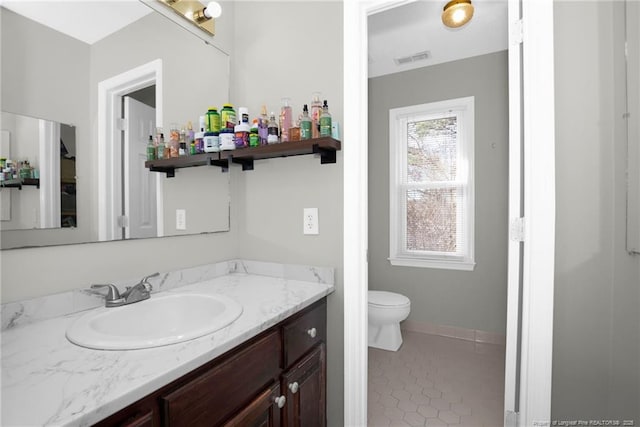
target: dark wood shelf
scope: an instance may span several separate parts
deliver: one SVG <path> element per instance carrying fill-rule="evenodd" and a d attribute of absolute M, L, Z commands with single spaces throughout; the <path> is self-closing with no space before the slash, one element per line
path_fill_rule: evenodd
<path fill-rule="evenodd" d="M 336 152 L 341 149 L 341 141 L 328 137 L 322 137 L 314 139 L 295 141 L 230 150 L 186 156 L 175 158 L 146 161 L 144 165 L 152 171 L 163 172 L 169 177 L 175 177 L 175 169 L 190 167 L 209 165 L 217 166 L 227 170 L 230 163 L 241 164 L 243 170 L 253 170 L 255 160 L 302 155 L 319 154 L 321 164 L 336 163 Z"/>
<path fill-rule="evenodd" d="M 0 184 L 0 188 L 17 188 L 21 190 L 23 186 L 36 186 L 39 190 L 40 184 L 39 179 L 29 178 L 24 178 L 22 179 L 15 179 L 2 181 Z"/>
<path fill-rule="evenodd" d="M 166 173 L 167 177 L 175 177 L 175 169 L 191 167 L 214 165 L 219 159 L 219 153 L 202 153 L 204 154 L 199 154 L 166 159 L 158 159 L 145 162 L 145 167 L 149 168 L 152 171 Z"/>
<path fill-rule="evenodd" d="M 230 159 L 233 163 L 237 163 L 242 165 L 243 170 L 253 170 L 253 162 L 257 160 L 302 155 L 315 154 L 319 154 L 321 159 L 321 164 L 336 163 L 336 152 L 341 149 L 341 142 L 330 137 L 323 137 L 314 139 L 284 142 L 275 144 L 258 146 L 220 152 L 220 156 L 221 160 Z"/>

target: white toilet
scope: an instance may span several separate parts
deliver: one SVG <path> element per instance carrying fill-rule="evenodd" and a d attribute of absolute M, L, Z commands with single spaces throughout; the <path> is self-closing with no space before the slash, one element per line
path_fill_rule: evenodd
<path fill-rule="evenodd" d="M 403 342 L 400 327 L 400 322 L 406 319 L 410 312 L 410 300 L 406 296 L 396 293 L 384 291 L 378 291 L 368 290 L 368 346 L 391 351 L 397 351 Z"/>

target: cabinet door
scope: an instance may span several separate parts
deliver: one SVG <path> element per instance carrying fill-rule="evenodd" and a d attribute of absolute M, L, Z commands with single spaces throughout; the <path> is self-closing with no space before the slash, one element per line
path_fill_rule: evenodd
<path fill-rule="evenodd" d="M 273 331 L 247 347 L 233 354 L 196 378 L 167 394 L 161 396 L 160 401 L 163 412 L 165 425 L 173 427 L 204 427 L 219 426 L 232 415 L 246 407 L 246 402 L 278 378 L 280 372 L 281 346 L 281 339 L 278 331 Z"/>
<path fill-rule="evenodd" d="M 281 411 L 280 406 L 286 403 L 286 397 L 280 395 L 280 384 L 274 383 L 271 387 L 266 389 L 254 400 L 224 425 L 227 427 L 280 427 L 281 419 Z M 282 398 L 282 404 L 278 405 Z"/>
<path fill-rule="evenodd" d="M 157 410 L 154 400 L 145 398 L 142 401 L 128 407 L 99 422 L 94 425 L 94 427 L 157 427 L 161 425 L 159 412 Z"/>
<path fill-rule="evenodd" d="M 301 359 L 282 375 L 282 390 L 286 392 L 286 401 L 283 426 L 290 427 L 324 427 L 326 423 L 326 368 L 325 345 L 321 343 Z"/>

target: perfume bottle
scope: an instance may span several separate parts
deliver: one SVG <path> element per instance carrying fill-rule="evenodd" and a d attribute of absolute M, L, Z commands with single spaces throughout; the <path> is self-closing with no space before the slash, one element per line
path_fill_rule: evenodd
<path fill-rule="evenodd" d="M 312 122 L 312 138 L 319 138 L 320 122 L 320 117 L 322 110 L 322 104 L 320 100 L 321 94 L 320 92 L 315 92 L 312 94 L 312 98 L 310 114 Z"/>
<path fill-rule="evenodd" d="M 310 117 L 309 118 L 309 113 L 307 104 L 304 104 L 303 109 L 303 114 L 300 120 L 300 124 L 301 140 L 306 140 L 312 138 L 312 121 Z"/>
<path fill-rule="evenodd" d="M 290 140 L 289 131 L 292 125 L 292 112 L 291 107 L 289 104 L 289 98 L 282 98 L 282 104 L 280 115 L 280 132 L 281 142 L 286 142 Z"/>
<path fill-rule="evenodd" d="M 324 103 L 322 107 L 322 112 L 320 118 L 320 137 L 331 137 L 332 127 L 332 119 L 328 107 L 327 100 L 324 100 Z"/>
<path fill-rule="evenodd" d="M 278 123 L 276 120 L 274 112 L 271 112 L 268 124 L 268 137 L 267 135 L 268 140 L 268 144 L 273 144 L 278 143 L 278 138 L 279 132 Z"/>
<path fill-rule="evenodd" d="M 266 145 L 268 142 L 268 127 L 269 119 L 267 115 L 266 105 L 263 105 L 261 111 L 260 117 L 258 119 L 258 134 L 260 142 L 260 145 Z"/>

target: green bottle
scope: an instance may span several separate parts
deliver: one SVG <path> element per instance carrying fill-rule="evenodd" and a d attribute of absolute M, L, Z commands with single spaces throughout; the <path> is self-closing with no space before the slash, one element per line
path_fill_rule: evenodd
<path fill-rule="evenodd" d="M 332 121 L 331 116 L 328 110 L 327 100 L 324 100 L 324 103 L 322 107 L 322 111 L 320 117 L 320 137 L 330 137 L 332 132 Z"/>
<path fill-rule="evenodd" d="M 156 147 L 153 140 L 153 136 L 151 135 L 150 134 L 148 143 L 146 147 L 146 156 L 148 161 L 155 160 L 156 158 Z"/>
<path fill-rule="evenodd" d="M 312 121 L 310 117 L 309 118 L 309 113 L 307 104 L 304 104 L 303 109 L 303 115 L 300 121 L 301 140 L 307 140 L 312 138 Z"/>
<path fill-rule="evenodd" d="M 218 112 L 216 107 L 209 107 L 209 108 L 206 114 L 206 132 L 220 132 L 221 126 L 221 118 Z"/>

